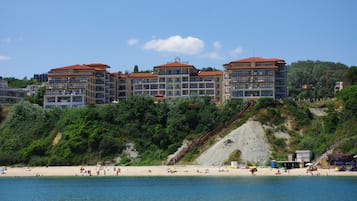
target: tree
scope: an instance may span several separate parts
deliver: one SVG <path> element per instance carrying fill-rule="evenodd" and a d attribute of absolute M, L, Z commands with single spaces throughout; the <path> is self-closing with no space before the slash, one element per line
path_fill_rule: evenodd
<path fill-rule="evenodd" d="M 203 71 L 217 71 L 217 69 L 212 67 L 205 67 L 199 70 Z"/>
<path fill-rule="evenodd" d="M 334 86 L 337 81 L 343 81 L 344 73 L 348 70 L 348 66 L 340 63 L 327 62 L 319 61 L 313 61 L 309 60 L 307 61 L 301 61 L 295 62 L 288 66 L 288 75 L 287 73 L 288 86 L 291 96 L 298 98 L 315 98 L 334 97 Z M 304 86 L 308 86 L 308 88 L 304 88 Z"/>
<path fill-rule="evenodd" d="M 134 73 L 138 73 L 139 71 L 138 65 L 135 65 L 133 71 Z"/>
<path fill-rule="evenodd" d="M 353 85 L 357 85 L 357 67 L 355 66 L 353 66 L 349 68 L 345 76 L 345 78 L 348 83 L 348 84 Z"/>
<path fill-rule="evenodd" d="M 344 112 L 350 116 L 350 115 L 354 117 L 355 119 L 357 116 L 357 85 L 353 85 L 343 89 L 342 91 L 338 93 L 337 98 L 342 100 L 344 103 Z"/>
<path fill-rule="evenodd" d="M 36 94 L 30 97 L 29 98 L 30 102 L 36 104 L 41 105 L 39 106 L 43 106 L 43 102 L 44 98 L 43 100 L 45 94 L 46 88 L 45 86 L 41 86 L 38 90 Z"/>

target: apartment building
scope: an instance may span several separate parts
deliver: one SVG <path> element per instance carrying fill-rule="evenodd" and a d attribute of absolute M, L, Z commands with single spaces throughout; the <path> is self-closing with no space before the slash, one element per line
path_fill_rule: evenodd
<path fill-rule="evenodd" d="M 201 96 L 210 96 L 213 101 L 221 101 L 222 97 L 222 89 L 223 71 L 200 71 L 192 65 L 183 63 L 178 59 L 173 62 L 161 65 L 155 66 L 152 73 L 135 73 L 127 74 L 125 78 L 127 79 L 127 96 L 136 95 L 147 95 L 159 97 L 163 97 L 168 100 L 180 97 Z"/>
<path fill-rule="evenodd" d="M 0 105 L 13 105 L 21 101 L 21 100 L 25 100 L 27 99 L 27 95 L 26 97 L 27 90 L 26 89 L 18 88 L 11 88 L 8 86 L 8 82 L 4 80 L 0 80 Z"/>
<path fill-rule="evenodd" d="M 105 64 L 91 64 L 75 65 L 51 69 L 48 73 L 48 81 L 46 84 L 46 92 L 44 98 L 44 108 L 59 107 L 81 107 L 85 105 L 97 105 L 106 104 L 122 100 L 134 95 L 146 95 L 160 98 L 160 100 L 166 100 L 175 99 L 180 97 L 203 96 L 209 96 L 214 102 L 222 102 L 226 100 L 240 98 L 247 99 L 265 97 L 279 99 L 287 96 L 286 70 L 285 61 L 281 59 L 269 58 L 252 57 L 224 64 L 225 71 L 200 71 L 194 66 L 180 61 L 180 59 L 176 59 L 175 61 L 153 67 L 153 71 L 149 73 L 112 73 L 108 72 L 109 66 Z"/>
<path fill-rule="evenodd" d="M 248 99 L 254 99 L 262 97 L 267 97 L 277 99 L 287 97 L 287 82 L 286 77 L 287 75 L 286 64 L 284 60 L 276 58 L 271 58 L 251 57 L 249 58 L 233 61 L 223 65 L 225 69 L 224 76 L 224 94 L 223 99 L 226 100 L 239 98 Z"/>
<path fill-rule="evenodd" d="M 115 76 L 109 73 L 107 70 L 109 66 L 105 64 L 84 64 L 82 65 L 78 64 L 76 65 L 68 66 L 51 69 L 48 73 L 48 81 L 46 84 L 46 91 L 44 97 L 44 108 L 59 107 L 66 108 L 81 107 L 85 105 L 97 105 L 110 103 L 116 99 Z"/>

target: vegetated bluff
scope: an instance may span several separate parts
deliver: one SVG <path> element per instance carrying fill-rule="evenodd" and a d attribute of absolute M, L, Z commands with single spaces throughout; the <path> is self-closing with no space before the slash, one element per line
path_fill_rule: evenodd
<path fill-rule="evenodd" d="M 156 104 L 153 98 L 144 96 L 134 96 L 120 103 L 101 106 L 91 106 L 74 109 L 45 109 L 27 102 L 22 102 L 14 106 L 4 122 L 0 130 L 0 164 L 6 165 L 17 164 L 42 165 L 64 165 L 93 164 L 103 161 L 110 161 L 120 157 L 120 164 L 134 165 L 147 164 L 162 164 L 170 153 L 175 152 L 184 139 L 191 139 L 199 136 L 227 121 L 236 113 L 240 111 L 245 105 L 244 101 L 239 100 L 227 102 L 219 107 L 212 103 L 209 97 L 185 99 Z M 128 143 L 134 143 L 134 149 L 139 153 L 138 158 L 132 158 L 124 153 Z"/>
<path fill-rule="evenodd" d="M 168 155 L 175 152 L 185 139 L 192 140 L 215 128 L 228 120 L 243 108 L 245 104 L 242 100 L 229 101 L 219 107 L 210 102 L 209 98 L 199 98 L 185 99 L 159 104 L 155 104 L 153 99 L 149 97 L 136 96 L 117 104 L 96 107 L 92 106 L 75 109 L 45 109 L 27 102 L 23 102 L 13 107 L 0 129 L 0 165 L 22 164 L 37 165 L 61 165 L 94 164 L 101 161 L 111 161 L 116 158 L 121 157 L 120 164 L 130 165 L 153 164 L 161 164 L 166 161 Z M 357 153 L 356 134 L 357 116 L 357 85 L 352 85 L 339 93 L 337 99 L 333 99 L 319 103 L 296 102 L 288 99 L 280 101 L 265 98 L 259 99 L 252 111 L 251 120 L 258 121 L 264 125 L 265 138 L 269 143 L 270 157 L 279 160 L 287 159 L 287 154 L 299 149 L 311 149 L 317 157 L 326 150 L 335 142 L 342 139 L 349 138 L 334 150 L 335 152 L 350 153 Z M 240 154 L 238 159 L 251 163 L 263 163 L 268 159 L 264 155 L 264 160 L 247 157 L 244 147 L 238 147 Z M 127 147 L 127 143 L 134 143 L 134 148 L 139 154 L 137 158 L 130 157 L 123 152 Z M 308 107 L 326 107 L 326 116 L 313 116 Z M 245 140 L 226 138 L 227 145 Z M 229 161 L 231 157 L 229 151 L 224 158 Z M 281 137 L 280 133 L 287 133 L 290 137 Z M 257 150 L 249 150 L 253 153 Z M 235 148 L 233 152 L 238 153 Z"/>

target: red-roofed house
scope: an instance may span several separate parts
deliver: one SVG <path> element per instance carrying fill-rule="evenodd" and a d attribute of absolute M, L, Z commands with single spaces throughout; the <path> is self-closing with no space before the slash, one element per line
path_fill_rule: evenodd
<path fill-rule="evenodd" d="M 287 97 L 287 79 L 286 81 L 287 72 L 284 60 L 276 58 L 271 58 L 251 57 L 249 58 L 233 61 L 223 65 L 226 69 L 224 75 L 224 83 L 225 87 L 224 92 L 224 100 L 231 99 L 239 98 L 243 98 L 247 99 L 251 98 L 268 97 L 276 99 Z"/>

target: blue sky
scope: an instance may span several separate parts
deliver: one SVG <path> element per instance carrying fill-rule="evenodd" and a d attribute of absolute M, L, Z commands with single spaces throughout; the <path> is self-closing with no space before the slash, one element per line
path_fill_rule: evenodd
<path fill-rule="evenodd" d="M 137 0 L 90 0 L 30 0 L 1 0 L 0 8 L 0 76 L 5 77 L 29 78 L 38 73 L 46 73 L 52 68 L 76 64 L 99 63 L 109 64 L 111 72 L 124 71 L 132 71 L 134 65 L 138 65 L 140 70 L 151 70 L 154 66 L 173 61 L 176 57 L 198 68 L 210 66 L 219 69 L 223 69 L 222 64 L 235 60 L 253 56 L 281 58 L 289 64 L 299 60 L 315 60 L 339 62 L 352 66 L 357 64 L 357 1 L 351 0 L 239 0 L 213 1 L 201 0 L 182 0 L 178 1 L 164 0 L 141 1 Z"/>

